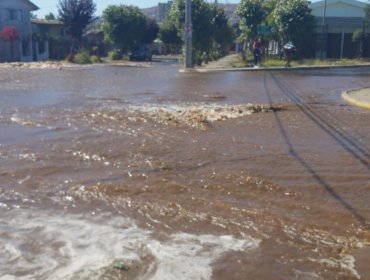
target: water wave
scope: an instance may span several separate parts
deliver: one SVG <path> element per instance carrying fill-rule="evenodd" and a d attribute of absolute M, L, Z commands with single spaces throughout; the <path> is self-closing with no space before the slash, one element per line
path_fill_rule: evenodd
<path fill-rule="evenodd" d="M 12 218 L 3 215 L 0 219 L 1 223 L 0 246 L 0 280 L 17 279 L 100 279 L 105 276 L 111 279 L 127 274 L 134 278 L 155 280 L 160 279 L 211 279 L 212 273 L 211 264 L 228 251 L 239 251 L 252 250 L 258 247 L 260 241 L 252 238 L 238 239 L 231 236 L 195 235 L 184 233 L 178 233 L 170 235 L 164 235 L 158 240 L 153 237 L 153 232 L 139 228 L 131 219 L 125 218 L 106 216 L 69 215 L 61 213 L 50 215 L 46 213 L 36 211 L 27 213 L 17 210 L 7 212 Z"/>

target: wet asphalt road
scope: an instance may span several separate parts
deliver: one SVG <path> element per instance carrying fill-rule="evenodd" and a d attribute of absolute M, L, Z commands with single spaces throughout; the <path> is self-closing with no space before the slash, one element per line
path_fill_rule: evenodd
<path fill-rule="evenodd" d="M 97 66 L 60 69 L 0 69 L 0 209 L 0 278 L 9 276 L 27 279 L 72 279 L 87 273 L 86 279 L 118 276 L 110 269 L 112 261 L 133 255 L 141 269 L 131 269 L 133 279 L 139 275 L 146 279 L 241 279 L 246 275 L 259 279 L 356 279 L 370 277 L 369 264 L 370 226 L 370 111 L 348 105 L 341 98 L 341 92 L 351 89 L 370 86 L 370 68 L 243 72 L 179 73 L 176 63 L 155 63 L 143 67 Z M 248 115 L 243 106 L 250 103 L 269 105 L 273 109 Z"/>

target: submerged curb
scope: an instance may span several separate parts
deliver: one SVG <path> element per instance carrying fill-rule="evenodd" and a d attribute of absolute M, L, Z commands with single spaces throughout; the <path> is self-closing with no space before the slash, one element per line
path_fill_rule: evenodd
<path fill-rule="evenodd" d="M 358 89 L 342 92 L 342 97 L 346 102 L 359 107 L 367 109 L 370 109 L 370 88 L 361 88 L 363 89 Z"/>

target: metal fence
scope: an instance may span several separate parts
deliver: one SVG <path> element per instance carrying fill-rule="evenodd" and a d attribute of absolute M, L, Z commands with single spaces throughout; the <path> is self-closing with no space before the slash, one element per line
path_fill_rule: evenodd
<path fill-rule="evenodd" d="M 370 26 L 361 19 L 342 19 L 329 20 L 325 25 L 321 24 L 317 24 L 315 31 L 315 37 L 314 53 L 315 57 L 328 58 L 345 58 L 366 57 L 370 57 Z M 355 41 L 353 35 L 358 32 L 360 36 Z"/>

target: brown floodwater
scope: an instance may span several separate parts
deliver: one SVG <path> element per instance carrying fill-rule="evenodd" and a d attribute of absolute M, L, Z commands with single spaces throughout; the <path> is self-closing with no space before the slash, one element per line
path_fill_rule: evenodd
<path fill-rule="evenodd" d="M 177 64 L 157 64 L 146 67 L 97 66 L 60 69 L 0 69 L 0 279 L 177 279 L 216 279 L 370 279 L 370 111 L 349 106 L 341 100 L 341 92 L 350 89 L 370 86 L 370 68 L 331 69 L 277 72 L 179 73 Z"/>

